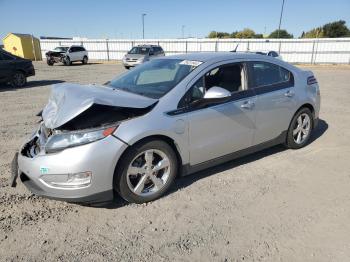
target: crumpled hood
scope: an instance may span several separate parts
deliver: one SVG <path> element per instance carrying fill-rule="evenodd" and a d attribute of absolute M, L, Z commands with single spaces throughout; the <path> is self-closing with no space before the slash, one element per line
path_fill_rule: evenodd
<path fill-rule="evenodd" d="M 52 129 L 60 127 L 84 112 L 94 105 L 112 106 L 113 107 L 139 109 L 146 108 L 152 105 L 158 101 L 157 99 L 148 98 L 143 96 L 111 88 L 111 87 L 91 85 L 83 85 L 68 83 L 59 84 L 53 85 L 50 97 L 48 103 L 43 110 L 42 117 L 46 127 Z"/>

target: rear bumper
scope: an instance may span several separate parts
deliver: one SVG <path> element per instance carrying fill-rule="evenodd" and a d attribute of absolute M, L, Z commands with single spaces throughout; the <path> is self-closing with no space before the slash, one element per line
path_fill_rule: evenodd
<path fill-rule="evenodd" d="M 26 73 L 26 77 L 35 76 L 35 71 L 34 67 L 30 68 Z"/>

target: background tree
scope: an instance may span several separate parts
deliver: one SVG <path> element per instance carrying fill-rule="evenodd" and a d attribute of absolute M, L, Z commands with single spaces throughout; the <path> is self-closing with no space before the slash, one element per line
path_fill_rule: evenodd
<path fill-rule="evenodd" d="M 318 27 L 306 32 L 303 32 L 303 35 L 302 33 L 301 38 L 316 38 L 323 37 L 323 31 L 322 27 Z"/>
<path fill-rule="evenodd" d="M 236 33 L 236 38 L 245 38 L 243 39 L 250 38 L 254 38 L 256 34 L 255 33 L 252 29 L 246 28 L 244 29 L 243 30 Z"/>
<path fill-rule="evenodd" d="M 344 20 L 340 20 L 338 21 L 337 21 L 325 24 L 322 29 L 323 29 L 323 37 L 327 37 L 331 38 L 342 37 L 350 36 L 350 31 L 348 27 L 347 28 L 346 23 Z"/>
<path fill-rule="evenodd" d="M 223 32 L 211 31 L 207 37 L 210 38 L 230 38 L 230 34 L 226 32 Z"/>
<path fill-rule="evenodd" d="M 293 38 L 293 35 L 289 33 L 285 30 L 284 29 L 278 30 L 278 29 L 274 31 L 270 33 L 271 34 L 267 37 L 270 38 Z"/>

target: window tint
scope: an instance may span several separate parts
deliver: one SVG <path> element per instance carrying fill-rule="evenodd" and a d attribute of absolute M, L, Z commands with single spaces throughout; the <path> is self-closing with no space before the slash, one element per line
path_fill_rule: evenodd
<path fill-rule="evenodd" d="M 253 62 L 252 65 L 252 85 L 253 87 L 257 87 L 277 84 L 284 83 L 291 81 L 293 81 L 293 77 L 291 73 L 287 70 L 277 65 L 265 62 Z"/>

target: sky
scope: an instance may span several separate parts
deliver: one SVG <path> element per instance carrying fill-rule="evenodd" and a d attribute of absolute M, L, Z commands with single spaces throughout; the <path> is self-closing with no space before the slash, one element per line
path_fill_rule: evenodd
<path fill-rule="evenodd" d="M 155 0 L 149 1 L 131 0 L 20 0 L 0 0 L 0 39 L 10 32 L 32 34 L 36 36 L 49 36 L 70 37 L 77 36 L 91 38 L 142 38 L 142 23 L 141 14 L 146 12 L 145 21 L 145 38 L 177 38 L 182 37 L 182 27 L 185 37 L 205 37 L 211 30 L 230 32 L 241 30 L 248 27 L 259 33 L 267 34 L 278 28 L 282 0 L 186 0 Z M 284 10 L 281 29 L 285 29 L 297 37 L 301 36 L 302 31 L 306 31 L 329 22 L 341 19 L 346 21 L 350 28 L 350 0 L 285 0 Z"/>

